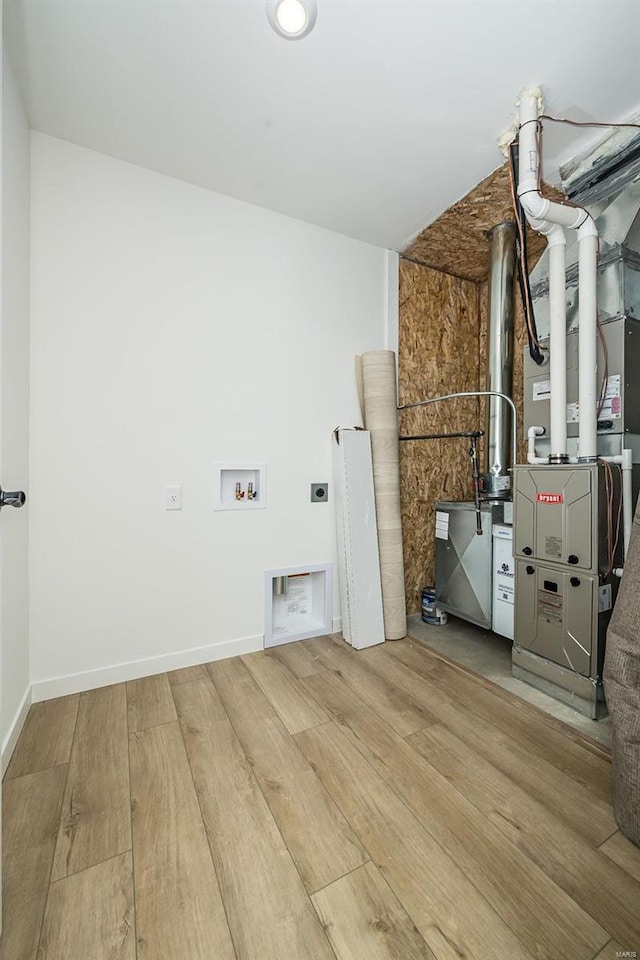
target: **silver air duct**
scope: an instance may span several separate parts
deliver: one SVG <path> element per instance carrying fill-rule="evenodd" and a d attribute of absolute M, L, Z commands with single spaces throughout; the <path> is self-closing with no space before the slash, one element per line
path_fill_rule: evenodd
<path fill-rule="evenodd" d="M 492 228 L 487 235 L 490 241 L 489 295 L 488 302 L 488 336 L 486 389 L 511 396 L 512 392 L 514 337 L 514 274 L 516 258 L 515 242 L 517 226 L 512 222 L 503 222 Z M 485 470 L 482 480 L 483 497 L 490 499 L 509 498 L 511 485 L 509 470 L 511 466 L 511 413 L 509 405 L 500 397 L 490 397 L 487 404 L 487 413 L 485 451 Z"/>

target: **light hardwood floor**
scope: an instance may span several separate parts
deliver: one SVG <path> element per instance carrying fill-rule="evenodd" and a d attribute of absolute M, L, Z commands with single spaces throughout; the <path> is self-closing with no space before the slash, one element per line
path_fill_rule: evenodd
<path fill-rule="evenodd" d="M 355 652 L 335 636 L 321 638 L 42 703 L 33 706 L 4 780 L 4 913 L 0 960 L 418 960 L 608 960 L 640 950 L 640 851 L 618 832 L 610 804 L 610 764 L 607 752 L 537 709 L 409 639 Z"/>

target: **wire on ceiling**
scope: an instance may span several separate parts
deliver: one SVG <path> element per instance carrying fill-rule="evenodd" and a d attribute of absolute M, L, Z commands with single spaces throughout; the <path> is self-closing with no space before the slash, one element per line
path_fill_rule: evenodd
<path fill-rule="evenodd" d="M 589 121 L 576 121 L 566 118 L 560 118 L 545 114 L 541 114 L 538 120 L 548 120 L 554 122 L 563 123 L 578 127 L 592 127 L 615 128 L 629 128 L 640 129 L 640 123 L 612 123 Z"/>

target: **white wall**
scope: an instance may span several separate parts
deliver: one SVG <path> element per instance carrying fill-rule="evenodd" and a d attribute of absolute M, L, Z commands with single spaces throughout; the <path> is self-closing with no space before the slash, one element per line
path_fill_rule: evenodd
<path fill-rule="evenodd" d="M 388 257 L 384 250 L 186 184 L 40 134 L 32 134 L 31 533 L 31 647 L 35 698 L 259 647 L 263 630 L 263 570 L 335 559 L 333 505 L 309 503 L 309 482 L 331 480 L 331 430 L 360 422 L 352 365 L 355 353 L 384 347 L 386 335 Z M 267 461 L 267 509 L 248 513 L 212 511 L 215 460 Z M 164 512 L 164 487 L 183 484 L 183 511 Z"/>
<path fill-rule="evenodd" d="M 10 62 L 4 49 L 2 67 L 2 288 L 0 344 L 0 482 L 6 490 L 26 489 L 29 472 L 29 372 L 29 215 L 30 193 L 29 181 L 30 149 L 29 128 Z M 0 531 L 0 632 L 2 643 L 2 741 L 4 758 L 9 754 L 19 729 L 29 690 L 28 606 L 28 560 L 27 556 L 29 511 L 6 508 L 2 512 Z"/>

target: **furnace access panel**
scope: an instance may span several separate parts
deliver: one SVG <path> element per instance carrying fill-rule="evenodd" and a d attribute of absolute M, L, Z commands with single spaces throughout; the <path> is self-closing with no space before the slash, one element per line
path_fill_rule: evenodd
<path fill-rule="evenodd" d="M 598 576 L 537 564 L 532 564 L 519 560 L 517 564 L 517 580 L 518 600 L 516 608 L 515 636 L 518 646 L 584 676 L 589 676 L 601 666 L 593 656 L 597 632 L 592 626 L 598 623 L 598 603 L 605 605 L 607 597 L 600 597 Z M 605 589 L 611 606 L 611 586 Z"/>
<path fill-rule="evenodd" d="M 605 573 L 608 567 L 607 524 L 607 497 L 603 466 L 599 464 L 527 467 L 519 466 L 514 469 L 514 556 L 532 561 L 559 564 L 594 573 Z M 612 469 L 613 492 L 612 511 L 614 524 L 617 518 L 620 490 L 620 473 L 615 465 Z M 614 566 L 621 565 L 622 533 L 620 535 Z"/>

